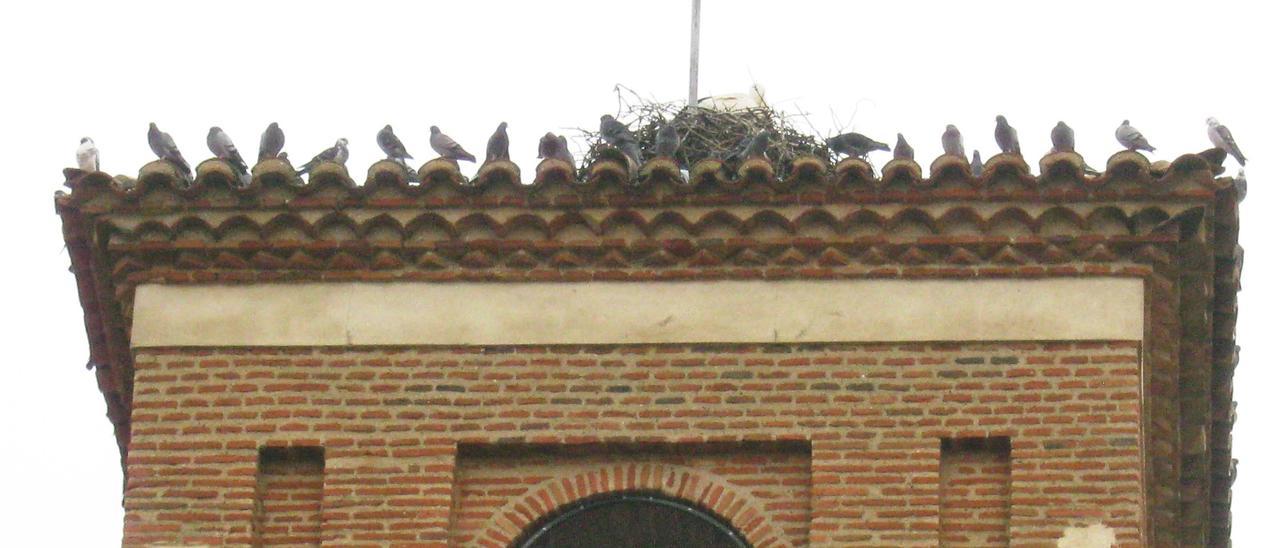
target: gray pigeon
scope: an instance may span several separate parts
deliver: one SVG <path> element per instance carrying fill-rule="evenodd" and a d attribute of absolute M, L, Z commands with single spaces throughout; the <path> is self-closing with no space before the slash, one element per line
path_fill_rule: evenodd
<path fill-rule="evenodd" d="M 278 158 L 282 151 L 285 141 L 285 135 L 276 122 L 272 122 L 262 134 L 260 140 L 258 161 L 274 158 Z"/>
<path fill-rule="evenodd" d="M 608 144 L 620 150 L 624 155 L 630 159 L 635 166 L 640 166 L 640 148 L 634 134 L 623 124 L 610 115 L 601 115 L 600 132 L 601 138 Z"/>
<path fill-rule="evenodd" d="M 679 133 L 673 125 L 669 124 L 664 124 L 657 133 L 655 140 L 655 150 L 656 156 L 663 157 L 674 158 L 681 144 L 681 138 Z"/>
<path fill-rule="evenodd" d="M 561 159 L 572 165 L 576 165 L 574 157 L 569 149 L 567 138 L 563 135 L 556 137 L 559 144 L 557 152 L 562 155 Z"/>
<path fill-rule="evenodd" d="M 340 138 L 335 143 L 335 145 L 322 151 L 298 169 L 298 174 L 303 174 L 312 170 L 323 162 L 329 161 L 345 165 L 350 153 L 347 148 L 348 140 L 344 138 Z"/>
<path fill-rule="evenodd" d="M 964 143 L 962 135 L 956 126 L 948 124 L 941 138 L 945 155 L 956 156 L 962 158 L 966 158 Z"/>
<path fill-rule="evenodd" d="M 89 171 L 94 172 L 99 171 L 99 155 L 98 150 L 92 139 L 85 137 L 80 140 L 80 144 L 76 152 L 77 164 L 82 171 Z"/>
<path fill-rule="evenodd" d="M 407 151 L 400 139 L 395 135 L 391 125 L 387 124 L 377 133 L 376 138 L 377 143 L 380 149 L 386 154 L 388 159 L 395 161 L 404 165 L 406 159 L 412 159 L 412 157 Z"/>
<path fill-rule="evenodd" d="M 510 160 L 509 149 L 509 138 L 507 132 L 507 124 L 504 120 L 499 125 L 488 141 L 486 151 L 486 163 L 497 160 Z"/>
<path fill-rule="evenodd" d="M 248 173 L 248 168 L 237 148 L 229 137 L 220 127 L 215 126 L 210 128 L 206 139 L 209 150 L 214 154 L 216 158 L 226 161 L 239 173 L 244 174 Z"/>
<path fill-rule="evenodd" d="M 1074 130 L 1060 120 L 1051 131 L 1051 140 L 1054 152 L 1075 152 L 1075 141 Z"/>
<path fill-rule="evenodd" d="M 1125 119 L 1115 132 L 1115 137 L 1126 149 L 1132 151 L 1143 150 L 1153 152 L 1156 150 L 1147 140 L 1141 132 L 1129 124 L 1129 120 Z"/>
<path fill-rule="evenodd" d="M 473 155 L 469 153 L 459 144 L 453 139 L 447 135 L 442 133 L 438 127 L 433 125 L 430 128 L 431 133 L 429 141 L 433 150 L 443 158 L 456 162 L 460 160 L 474 163 L 476 159 Z"/>
<path fill-rule="evenodd" d="M 553 158 L 564 161 L 573 166 L 574 164 L 574 159 L 567 147 L 567 140 L 562 136 L 556 136 L 553 132 L 548 132 L 539 140 L 538 153 L 538 158 L 547 159 Z"/>
<path fill-rule="evenodd" d="M 970 165 L 972 176 L 979 177 L 983 170 L 983 165 L 979 151 L 976 148 L 973 152 L 972 160 Z"/>
<path fill-rule="evenodd" d="M 905 139 L 901 133 L 897 133 L 897 140 L 893 150 L 893 155 L 895 160 L 914 160 L 914 150 Z"/>
<path fill-rule="evenodd" d="M 1009 153 L 1021 156 L 1021 152 L 1016 129 L 1009 125 L 1006 119 L 1002 114 L 996 117 L 995 139 L 1002 153 Z"/>
<path fill-rule="evenodd" d="M 767 154 L 767 150 L 769 143 L 769 131 L 766 129 L 760 131 L 750 138 L 737 150 L 730 154 L 726 161 L 731 160 L 743 160 L 755 157 L 761 157 L 768 159 Z"/>
<path fill-rule="evenodd" d="M 191 168 L 180 152 L 171 136 L 165 132 L 160 131 L 154 122 L 149 125 L 148 136 L 148 143 L 151 149 L 156 156 L 161 159 L 169 162 L 179 169 L 182 174 L 189 178 L 191 177 Z"/>
<path fill-rule="evenodd" d="M 1215 118 L 1211 117 L 1206 120 L 1208 127 L 1208 136 L 1214 146 L 1227 152 L 1243 167 L 1246 163 L 1246 159 L 1233 137 L 1230 131 L 1226 126 L 1221 125 Z"/>
<path fill-rule="evenodd" d="M 854 132 L 849 132 L 827 139 L 826 143 L 832 151 L 852 157 L 864 158 L 871 152 L 877 150 L 888 151 L 892 150 L 887 144 L 876 141 L 864 135 Z"/>

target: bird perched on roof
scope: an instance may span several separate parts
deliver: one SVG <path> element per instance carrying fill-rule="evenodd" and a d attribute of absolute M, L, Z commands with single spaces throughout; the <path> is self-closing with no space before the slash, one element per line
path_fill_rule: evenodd
<path fill-rule="evenodd" d="M 376 135 L 376 141 L 380 149 L 386 154 L 388 159 L 395 161 L 405 166 L 405 159 L 412 159 L 412 157 L 407 151 L 401 140 L 395 135 L 392 126 L 387 123 Z"/>
<path fill-rule="evenodd" d="M 1075 137 L 1074 130 L 1060 120 L 1051 131 L 1051 141 L 1054 152 L 1075 152 Z"/>
<path fill-rule="evenodd" d="M 1242 166 L 1246 165 L 1246 160 L 1228 128 L 1217 121 L 1216 118 L 1211 117 L 1206 120 L 1208 128 L 1208 136 L 1214 146 L 1227 152 Z"/>
<path fill-rule="evenodd" d="M 738 160 L 744 160 L 756 157 L 761 157 L 768 159 L 767 154 L 767 150 L 769 143 L 769 130 L 763 129 L 752 136 L 739 143 L 740 146 L 725 159 L 726 162 Z"/>
<path fill-rule="evenodd" d="M 443 158 L 456 162 L 460 160 L 474 163 L 476 159 L 473 155 L 469 153 L 459 144 L 454 139 L 443 133 L 438 127 L 433 125 L 430 128 L 431 135 L 429 141 L 433 150 Z"/>
<path fill-rule="evenodd" d="M 832 151 L 852 157 L 864 158 L 871 152 L 877 150 L 890 151 L 890 147 L 886 144 L 874 140 L 864 135 L 854 132 L 849 132 L 826 139 L 826 143 Z"/>
<path fill-rule="evenodd" d="M 209 150 L 214 154 L 216 158 L 226 161 L 240 174 L 248 174 L 248 168 L 237 148 L 229 137 L 220 127 L 214 126 L 209 129 L 206 140 Z"/>
<path fill-rule="evenodd" d="M 997 144 L 1003 153 L 1011 153 L 1021 156 L 1021 152 L 1016 129 L 1011 126 L 1003 115 L 996 116 L 996 126 L 994 134 Z"/>
<path fill-rule="evenodd" d="M 983 170 L 983 165 L 979 151 L 976 148 L 973 152 L 972 159 L 970 166 L 972 176 L 976 177 L 980 176 Z"/>
<path fill-rule="evenodd" d="M 272 122 L 261 135 L 259 148 L 258 161 L 273 158 L 278 158 L 282 152 L 285 141 L 285 135 L 276 122 Z"/>
<path fill-rule="evenodd" d="M 941 138 L 943 148 L 946 155 L 961 157 L 962 159 L 966 157 L 963 137 L 957 127 L 951 124 L 948 124 Z"/>
<path fill-rule="evenodd" d="M 1147 140 L 1143 134 L 1134 127 L 1130 125 L 1130 121 L 1126 119 L 1122 121 L 1121 125 L 1115 130 L 1115 136 L 1118 142 L 1128 150 L 1133 151 L 1143 150 L 1153 152 L 1156 150 Z"/>
<path fill-rule="evenodd" d="M 539 141 L 538 153 L 537 157 L 545 159 L 552 158 L 564 161 L 571 166 L 575 166 L 574 158 L 568 149 L 567 140 L 564 136 L 558 136 L 551 132 L 547 132 Z"/>
<path fill-rule="evenodd" d="M 504 120 L 498 126 L 487 142 L 486 153 L 486 163 L 497 160 L 510 160 L 509 149 L 509 138 L 507 132 L 507 124 Z"/>
<path fill-rule="evenodd" d="M 191 178 L 191 168 L 180 152 L 171 136 L 167 133 L 159 130 L 153 121 L 148 128 L 148 143 L 152 151 L 157 157 L 174 165 L 187 178 Z"/>
<path fill-rule="evenodd" d="M 335 143 L 335 145 L 322 151 L 315 156 L 298 169 L 299 174 L 307 173 L 317 167 L 323 162 L 334 162 L 345 165 L 345 163 L 349 157 L 349 152 L 347 148 L 348 140 L 344 138 L 339 138 Z"/>
<path fill-rule="evenodd" d="M 914 160 L 914 150 L 905 139 L 901 133 L 898 133 L 896 143 L 893 149 L 893 155 L 895 160 Z"/>
<path fill-rule="evenodd" d="M 95 144 L 91 138 L 87 137 L 83 137 L 77 150 L 76 155 L 78 168 L 84 171 L 99 171 L 99 153 Z"/>
<path fill-rule="evenodd" d="M 656 134 L 655 141 L 655 150 L 656 156 L 674 158 L 681 144 L 682 139 L 678 131 L 674 126 L 668 123 L 663 125 Z"/>
<path fill-rule="evenodd" d="M 640 148 L 634 134 L 623 124 L 610 115 L 601 115 L 600 130 L 600 136 L 606 143 L 620 150 L 637 167 L 640 163 Z"/>

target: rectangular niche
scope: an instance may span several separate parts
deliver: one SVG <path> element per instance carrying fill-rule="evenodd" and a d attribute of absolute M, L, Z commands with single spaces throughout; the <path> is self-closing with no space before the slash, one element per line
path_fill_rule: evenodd
<path fill-rule="evenodd" d="M 939 491 L 939 545 L 943 547 L 953 546 L 980 547 L 1010 546 L 1009 527 L 1011 511 L 1011 464 L 1010 441 L 1008 437 L 985 438 L 945 438 L 941 440 L 941 453 Z"/>
<path fill-rule="evenodd" d="M 261 546 L 319 546 L 321 538 L 321 517 L 324 481 L 324 451 L 322 447 L 268 447 L 261 449 L 259 453 L 254 522 L 255 544 Z"/>

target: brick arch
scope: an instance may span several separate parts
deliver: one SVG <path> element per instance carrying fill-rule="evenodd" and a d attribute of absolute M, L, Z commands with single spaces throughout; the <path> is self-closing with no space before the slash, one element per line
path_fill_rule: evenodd
<path fill-rule="evenodd" d="M 762 504 L 751 494 L 714 474 L 685 466 L 656 463 L 632 463 L 607 466 L 567 473 L 532 486 L 522 494 L 515 497 L 491 516 L 478 538 L 481 545 L 496 548 L 505 548 L 529 526 L 544 516 L 580 499 L 606 493 L 630 491 L 654 491 L 701 506 L 733 525 L 756 548 L 790 548 L 790 544 L 764 513 Z"/>

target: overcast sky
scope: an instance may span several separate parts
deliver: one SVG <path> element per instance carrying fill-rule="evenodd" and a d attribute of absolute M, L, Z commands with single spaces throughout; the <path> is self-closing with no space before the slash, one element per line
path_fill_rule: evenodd
<path fill-rule="evenodd" d="M 119 457 L 92 373 L 83 368 L 88 353 L 83 318 L 51 199 L 82 135 L 96 139 L 105 172 L 133 175 L 151 157 L 145 141 L 147 122 L 154 121 L 173 136 L 193 165 L 208 155 L 203 142 L 209 125 L 220 125 L 252 157 L 262 127 L 276 120 L 288 134 L 287 149 L 297 164 L 342 136 L 351 139 L 350 171 L 358 181 L 377 156 L 374 133 L 390 122 L 419 163 L 430 159 L 426 128 L 435 123 L 476 154 L 499 121 L 509 121 L 513 159 L 532 176 L 538 136 L 549 130 L 595 126 L 601 113 L 616 111 L 615 84 L 621 83 L 662 101 L 686 96 L 689 0 L 593 1 L 383 3 L 365 2 L 23 2 L 6 5 L 2 22 L 0 153 L 9 176 L 2 205 L 9 311 L 3 318 L 10 361 L 0 397 L 0 469 L 8 480 L 1 500 L 5 539 L 17 546 L 119 546 L 122 523 Z M 904 132 L 925 164 L 942 151 L 937 139 L 946 123 L 955 123 L 986 158 L 993 154 L 992 117 L 1001 112 L 1018 128 L 1030 161 L 1049 148 L 1048 131 L 1058 119 L 1075 127 L 1079 151 L 1096 167 L 1118 149 L 1112 130 L 1126 117 L 1144 132 L 1165 160 L 1209 147 L 1203 119 L 1212 115 L 1230 127 L 1251 163 L 1241 238 L 1247 254 L 1238 333 L 1243 352 L 1235 383 L 1240 412 L 1233 445 L 1241 462 L 1234 490 L 1234 537 L 1239 547 L 1273 544 L 1273 494 L 1280 489 L 1280 468 L 1275 465 L 1278 357 L 1266 310 L 1275 305 L 1276 290 L 1264 283 L 1277 275 L 1274 213 L 1277 146 L 1275 96 L 1276 16 L 1271 2 L 1097 2 L 751 1 L 704 0 L 701 94 L 742 93 L 756 80 L 774 105 L 807 111 L 820 132 L 833 130 L 831 110 L 846 121 L 856 110 L 855 129 L 887 142 Z"/>

